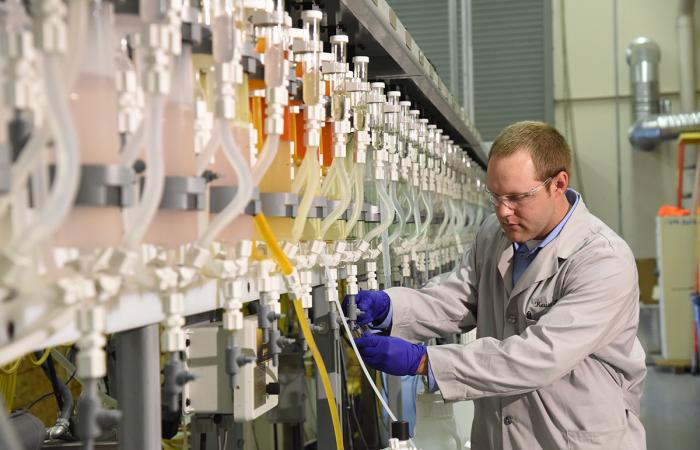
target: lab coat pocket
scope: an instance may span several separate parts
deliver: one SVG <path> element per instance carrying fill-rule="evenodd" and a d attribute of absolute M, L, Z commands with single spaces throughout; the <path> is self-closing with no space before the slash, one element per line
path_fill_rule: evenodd
<path fill-rule="evenodd" d="M 569 450 L 615 450 L 620 448 L 626 431 L 626 426 L 623 425 L 618 427 L 607 430 L 600 431 L 566 430 L 566 436 Z"/>

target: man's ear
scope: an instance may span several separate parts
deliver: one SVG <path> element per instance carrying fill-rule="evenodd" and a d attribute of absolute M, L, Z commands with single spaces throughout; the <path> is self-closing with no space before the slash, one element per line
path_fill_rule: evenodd
<path fill-rule="evenodd" d="M 557 190 L 561 190 L 562 194 L 568 189 L 569 183 L 569 174 L 565 171 L 560 171 L 554 178 L 553 183 L 556 187 Z"/>

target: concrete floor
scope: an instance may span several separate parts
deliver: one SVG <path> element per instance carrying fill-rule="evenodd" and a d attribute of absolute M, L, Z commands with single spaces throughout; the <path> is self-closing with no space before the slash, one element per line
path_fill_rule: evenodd
<path fill-rule="evenodd" d="M 700 448 L 700 377 L 687 374 L 676 374 L 670 369 L 649 366 L 642 405 L 642 421 L 646 429 L 647 441 L 647 449 L 683 450 Z"/>

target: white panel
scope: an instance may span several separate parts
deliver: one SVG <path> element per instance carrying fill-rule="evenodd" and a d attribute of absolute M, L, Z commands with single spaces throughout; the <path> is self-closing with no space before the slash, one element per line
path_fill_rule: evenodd
<path fill-rule="evenodd" d="M 567 30 L 570 72 L 577 146 L 586 194 L 586 201 L 594 212 L 621 235 L 631 246 L 637 258 L 655 257 L 655 216 L 660 205 L 675 202 L 676 164 L 676 142 L 666 143 L 650 153 L 633 149 L 627 140 L 627 130 L 631 123 L 630 112 L 628 71 L 624 53 L 631 38 L 642 35 L 650 37 L 659 43 L 662 52 L 660 73 L 662 97 L 671 99 L 674 111 L 678 111 L 678 58 L 676 30 L 677 1 L 661 2 L 650 0 L 596 0 L 580 1 L 566 0 Z M 561 31 L 559 27 L 560 0 L 553 0 L 555 92 L 557 100 L 562 98 L 563 67 L 561 55 Z M 556 126 L 564 133 L 563 102 L 557 102 Z M 617 2 L 618 22 L 617 50 L 613 47 L 615 42 L 613 16 L 615 2 Z M 615 61 L 619 70 L 619 97 L 615 99 Z M 618 198 L 618 144 L 620 151 L 620 164 L 621 202 Z M 618 227 L 620 203 L 622 210 L 622 231 Z M 696 42 L 700 34 L 696 16 Z M 616 102 L 619 109 L 619 119 L 616 124 Z"/>
<path fill-rule="evenodd" d="M 617 200 L 617 169 L 614 144 L 616 137 L 614 109 L 610 108 L 608 102 L 600 100 L 596 101 L 576 102 L 573 106 L 573 118 L 576 124 L 577 147 L 585 194 L 584 200 L 590 210 L 612 228 L 616 230 L 619 219 Z M 556 125 L 560 131 L 564 133 L 563 105 L 559 102 L 556 106 Z M 581 192 L 581 182 L 575 178 L 576 170 L 573 170 L 571 183 L 571 187 Z"/>
<path fill-rule="evenodd" d="M 571 98 L 610 96 L 614 95 L 614 63 L 612 47 L 613 39 L 613 0 L 597 0 L 575 1 L 565 0 L 566 22 L 566 33 L 571 92 Z M 553 36 L 555 99 L 564 98 L 561 20 L 560 16 L 562 0 L 552 0 L 553 10 Z"/>

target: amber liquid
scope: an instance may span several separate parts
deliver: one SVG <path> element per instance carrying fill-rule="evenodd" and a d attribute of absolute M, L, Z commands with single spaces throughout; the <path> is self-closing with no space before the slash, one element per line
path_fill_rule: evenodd
<path fill-rule="evenodd" d="M 324 127 L 322 128 L 321 133 L 320 151 L 322 158 L 322 171 L 323 175 L 325 175 L 333 160 L 333 133 L 332 129 L 333 125 L 333 122 L 326 122 Z"/>
<path fill-rule="evenodd" d="M 75 84 L 76 88 L 71 96 L 70 107 L 75 123 L 80 150 L 81 164 L 117 165 L 119 161 L 119 139 L 117 125 L 117 94 L 114 78 L 86 74 L 80 75 Z M 74 206 L 54 236 L 54 245 L 64 247 L 74 247 L 85 251 L 89 251 L 119 244 L 123 234 L 121 211 L 117 206 Z"/>
<path fill-rule="evenodd" d="M 303 112 L 298 112 L 300 113 L 294 115 L 295 127 L 294 137 L 295 137 L 294 144 L 294 162 L 297 167 L 301 164 L 305 155 L 306 151 L 306 147 L 304 143 L 304 133 L 305 121 L 304 117 Z"/>

